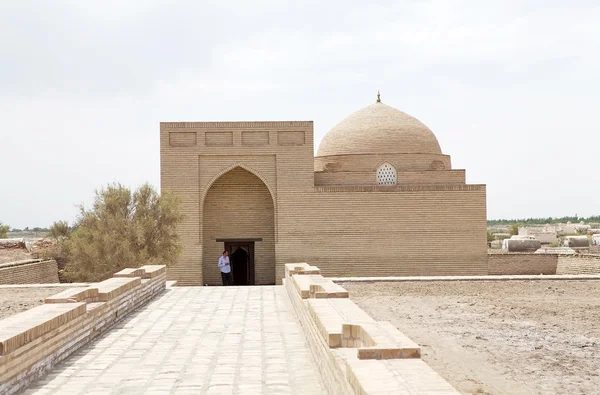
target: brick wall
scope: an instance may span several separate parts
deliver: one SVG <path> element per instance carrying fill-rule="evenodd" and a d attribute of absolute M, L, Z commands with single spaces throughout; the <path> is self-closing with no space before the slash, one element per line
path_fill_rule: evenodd
<path fill-rule="evenodd" d="M 2 264 L 0 264 L 0 284 L 36 284 L 59 283 L 57 262 L 53 260 L 38 261 L 40 260 L 31 260 L 29 261 L 25 261 Z"/>
<path fill-rule="evenodd" d="M 556 274 L 557 270 L 558 255 L 554 254 L 515 253 L 496 253 L 492 254 L 488 254 L 488 275 L 540 275 L 538 274 L 551 275 Z"/>
<path fill-rule="evenodd" d="M 600 255 L 576 255 L 574 256 L 560 256 L 558 260 L 557 274 L 566 274 L 570 275 L 585 274 L 600 274 Z"/>
<path fill-rule="evenodd" d="M 299 200 L 280 197 L 279 242 L 277 248 L 279 262 L 290 262 L 305 261 L 320 267 L 324 277 L 363 276 L 463 275 L 485 275 L 487 271 L 485 228 L 485 188 L 478 186 L 431 186 L 413 187 L 394 186 L 350 187 L 317 187 L 313 193 L 304 195 Z M 303 215 L 290 215 L 300 211 Z"/>
<path fill-rule="evenodd" d="M 146 303 L 166 288 L 165 266 L 149 265 L 134 269 L 127 269 L 114 275 L 122 278 L 111 278 L 99 283 L 93 283 L 84 288 L 71 288 L 45 299 L 45 304 L 0 320 L 0 393 L 8 395 L 16 394 L 32 382 L 44 375 L 60 362 L 103 333 L 138 307 Z"/>
<path fill-rule="evenodd" d="M 326 276 L 415 275 L 483 275 L 487 273 L 486 241 L 486 191 L 484 185 L 444 184 L 438 185 L 356 186 L 315 186 L 315 160 L 313 152 L 313 122 L 192 122 L 188 123 L 161 123 L 161 189 L 175 192 L 181 198 L 185 219 L 179 229 L 184 248 L 178 263 L 168 269 L 168 277 L 183 285 L 199 285 L 218 282 L 219 272 L 216 263 L 225 245 L 216 239 L 249 238 L 263 238 L 263 242 L 256 242 L 256 280 L 267 283 L 282 281 L 284 263 L 305 260 L 319 265 Z M 425 164 L 441 157 L 448 169 L 451 161 L 448 156 L 414 154 Z M 227 133 L 227 138 L 214 137 L 214 133 Z M 464 171 L 455 171 L 457 179 L 464 176 Z M 177 137 L 177 133 L 184 133 L 185 137 Z M 431 245 L 437 246 L 432 254 Z"/>

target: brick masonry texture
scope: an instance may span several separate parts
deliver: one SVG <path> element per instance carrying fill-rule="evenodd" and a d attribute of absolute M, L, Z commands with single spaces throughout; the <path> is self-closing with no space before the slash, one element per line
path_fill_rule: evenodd
<path fill-rule="evenodd" d="M 600 274 L 600 255 L 586 255 L 588 254 L 574 255 L 544 254 L 523 253 L 493 253 L 488 255 L 488 275 L 540 275 L 538 274 L 550 275 L 556 274 L 561 275 L 591 275 Z"/>
<path fill-rule="evenodd" d="M 167 277 L 183 285 L 217 284 L 221 281 L 217 261 L 225 245 L 216 239 L 247 238 L 263 238 L 255 244 L 256 284 L 278 284 L 284 276 L 283 262 L 307 261 L 320 267 L 325 276 L 487 275 L 486 232 L 486 190 L 484 185 L 464 185 L 464 170 L 450 170 L 450 157 L 435 153 L 396 155 L 364 155 L 347 162 L 341 155 L 334 176 L 314 173 L 320 159 L 313 156 L 313 123 L 308 122 L 184 122 L 180 123 L 161 123 L 161 190 L 174 192 L 180 197 L 185 218 L 179 229 L 184 249 L 177 264 L 169 268 Z M 376 186 L 375 171 L 385 160 L 397 166 L 400 186 Z M 231 141 L 231 145 L 213 146 L 210 141 Z M 371 185 L 364 185 L 367 170 L 372 172 Z M 190 133 L 196 133 L 196 144 L 192 146 Z M 441 164 L 447 171 L 431 171 Z M 187 137 L 180 139 L 172 136 L 184 132 Z M 190 145 L 182 146 L 181 141 L 189 141 Z M 403 181 L 403 172 L 409 176 Z"/>
<path fill-rule="evenodd" d="M 211 284 L 218 284 L 221 280 L 219 271 L 215 269 L 218 258 L 222 255 L 223 247 L 222 243 L 215 242 L 216 239 L 225 235 L 229 238 L 242 238 L 251 236 L 264 239 L 255 244 L 256 280 L 256 285 L 272 284 L 276 282 L 275 275 L 274 205 L 270 192 L 259 178 L 241 168 L 236 168 L 219 178 L 210 189 L 205 200 L 203 217 L 205 228 L 204 234 L 203 273 L 203 282 Z"/>
<path fill-rule="evenodd" d="M 569 274 L 573 275 L 588 274 L 600 274 L 600 255 L 577 255 L 573 256 L 563 256 L 559 257 L 557 268 L 557 274 Z"/>
<path fill-rule="evenodd" d="M 557 274 L 558 255 L 554 254 L 515 253 L 507 253 L 503 254 L 488 254 L 488 275 L 538 275 L 540 274 L 549 275 Z"/>
<path fill-rule="evenodd" d="M 38 284 L 59 283 L 57 262 L 53 260 L 49 260 L 39 261 L 35 260 L 33 261 L 26 261 L 4 264 L 0 264 L 0 285 L 9 284 Z"/>
<path fill-rule="evenodd" d="M 141 267 L 146 278 L 134 277 L 116 277 L 75 290 L 66 290 L 55 296 L 47 298 L 45 304 L 0 320 L 0 393 L 8 395 L 16 393 L 38 378 L 43 376 L 57 364 L 72 354 L 91 340 L 97 337 L 136 308 L 142 305 L 166 288 L 166 268 L 152 265 Z"/>
<path fill-rule="evenodd" d="M 295 312 L 302 326 L 322 379 L 330 394 L 410 394 L 414 395 L 437 394 L 459 394 L 455 389 L 420 359 L 419 346 L 387 322 L 377 322 L 349 299 L 336 296 L 315 299 L 316 295 L 302 295 L 303 291 L 293 284 L 305 276 L 311 281 L 322 284 L 330 281 L 315 273 L 319 269 L 300 263 L 286 265 L 284 284 Z M 310 268 L 311 274 L 303 274 L 299 267 Z M 322 309 L 315 310 L 315 305 L 319 305 Z"/>

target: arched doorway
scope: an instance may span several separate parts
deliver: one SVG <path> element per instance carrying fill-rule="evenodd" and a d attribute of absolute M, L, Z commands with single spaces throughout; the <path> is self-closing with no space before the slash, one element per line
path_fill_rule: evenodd
<path fill-rule="evenodd" d="M 240 167 L 236 167 L 219 178 L 211 185 L 205 197 L 201 219 L 203 232 L 203 283 L 210 285 L 219 285 L 221 281 L 217 262 L 224 249 L 227 249 L 231 256 L 234 281 L 234 285 L 256 284 L 261 285 L 275 284 L 275 246 L 274 203 L 270 192 L 262 180 L 252 173 Z M 238 277 L 236 282 L 236 264 Z"/>
<path fill-rule="evenodd" d="M 254 277 L 255 273 L 254 262 L 253 263 L 254 254 L 253 250 L 254 242 L 243 245 L 236 245 L 226 246 L 225 249 L 232 251 L 230 258 L 233 280 L 234 285 L 254 285 L 255 281 Z"/>

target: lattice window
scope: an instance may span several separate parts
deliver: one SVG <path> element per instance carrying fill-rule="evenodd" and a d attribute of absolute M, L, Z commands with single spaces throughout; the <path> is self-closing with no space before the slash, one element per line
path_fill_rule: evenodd
<path fill-rule="evenodd" d="M 395 168 L 390 164 L 386 163 L 382 165 L 377 169 L 377 181 L 378 185 L 397 185 L 397 173 Z"/>

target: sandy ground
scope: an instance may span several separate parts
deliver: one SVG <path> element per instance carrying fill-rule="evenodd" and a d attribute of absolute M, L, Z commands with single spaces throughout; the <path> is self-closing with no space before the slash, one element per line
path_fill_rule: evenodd
<path fill-rule="evenodd" d="M 31 254 L 25 249 L 0 249 L 0 264 L 5 263 L 13 262 L 23 260 L 33 259 Z"/>
<path fill-rule="evenodd" d="M 56 294 L 64 290 L 64 288 L 37 287 L 33 288 L 0 288 L 0 319 L 6 318 L 6 317 L 42 304 L 45 297 Z"/>
<path fill-rule="evenodd" d="M 464 394 L 600 394 L 600 281 L 507 281 L 500 282 L 347 283 L 342 285 L 349 290 L 351 298 L 377 320 L 389 321 L 422 346 L 423 360 Z"/>

